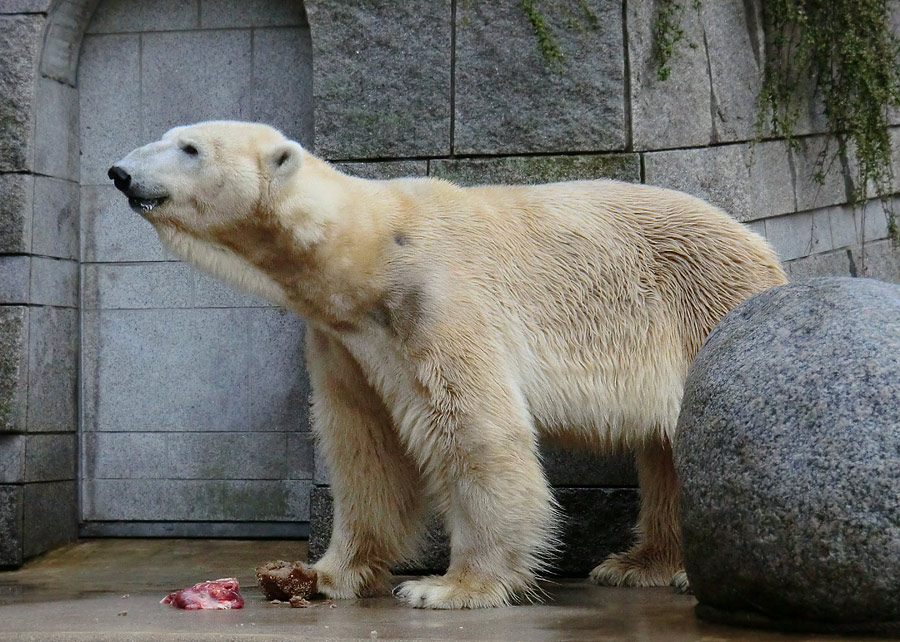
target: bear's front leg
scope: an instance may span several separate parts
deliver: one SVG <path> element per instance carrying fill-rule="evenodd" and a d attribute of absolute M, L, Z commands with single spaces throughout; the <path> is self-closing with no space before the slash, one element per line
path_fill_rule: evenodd
<path fill-rule="evenodd" d="M 326 596 L 339 599 L 386 593 L 390 590 L 390 566 L 415 554 L 423 519 L 423 505 L 420 478 L 414 464 L 401 445 L 391 419 L 381 399 L 367 382 L 357 362 L 339 342 L 323 332 L 310 328 L 307 333 L 307 363 L 313 390 L 312 399 L 313 426 L 320 452 L 328 465 L 334 504 L 333 530 L 328 550 L 314 566 L 318 573 L 318 589 Z"/>
<path fill-rule="evenodd" d="M 417 376 L 426 401 L 426 415 L 401 426 L 447 522 L 451 538 L 451 563 L 445 575 L 404 582 L 394 590 L 396 597 L 417 608 L 453 609 L 503 606 L 536 595 L 536 578 L 554 544 L 554 502 L 537 456 L 537 439 L 525 402 L 499 358 L 470 353 L 459 358 L 447 357 L 447 346 L 442 346 L 440 357 L 419 365 Z"/>

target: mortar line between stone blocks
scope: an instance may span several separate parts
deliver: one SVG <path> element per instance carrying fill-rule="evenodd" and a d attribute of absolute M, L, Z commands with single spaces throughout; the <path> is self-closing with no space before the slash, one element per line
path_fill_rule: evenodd
<path fill-rule="evenodd" d="M 29 481 L 29 472 L 28 468 L 29 456 L 29 446 L 32 442 L 32 439 L 29 439 L 28 430 L 28 414 L 26 411 L 26 423 L 25 427 L 26 433 L 22 442 L 20 468 L 21 479 L 23 484 L 40 483 L 40 482 Z M 31 367 L 30 362 L 28 365 L 29 371 Z M 26 401 L 26 408 L 28 407 L 28 403 Z M 30 373 L 29 375 L 29 385 L 30 383 Z"/>
<path fill-rule="evenodd" d="M 455 94 L 456 90 L 455 85 L 456 57 L 456 28 L 457 0 L 451 0 L 450 47 L 451 45 L 450 58 L 450 129 L 449 133 L 450 139 L 450 156 L 454 156 L 455 146 Z M 430 162 L 428 168 L 430 171 Z"/>
<path fill-rule="evenodd" d="M 709 47 L 705 24 L 698 11 L 703 37 L 703 44 L 707 66 L 707 72 L 709 83 L 710 134 L 710 140 L 713 142 L 719 142 L 719 135 L 717 130 L 716 121 L 718 108 L 715 92 Z"/>
<path fill-rule="evenodd" d="M 81 186 L 81 182 L 67 178 L 45 173 L 38 171 L 21 171 L 17 172 L 0 172 L 0 175 L 15 174 L 33 175 L 36 178 L 46 178 L 73 184 L 74 185 Z"/>
<path fill-rule="evenodd" d="M 181 310 L 185 311 L 208 310 L 219 310 L 223 311 L 230 310 L 265 310 L 278 309 L 269 305 L 245 306 L 236 307 L 232 305 L 226 306 L 197 306 L 189 305 L 187 306 L 173 306 L 165 307 L 159 306 L 137 307 L 86 307 L 85 310 L 92 312 L 137 312 L 160 311 L 172 311 Z M 28 307 L 52 307 L 64 309 L 76 309 L 71 306 L 59 306 L 37 305 L 29 304 Z M 16 305 L 20 306 L 24 304 L 6 304 L 0 303 L 0 305 Z M 260 431 L 263 432 L 272 432 L 270 431 Z"/>
<path fill-rule="evenodd" d="M 631 91 L 630 60 L 627 15 L 627 10 L 628 0 L 623 0 L 622 5 L 623 59 L 623 68 L 624 90 L 623 94 L 624 106 L 625 133 L 626 137 L 625 144 L 625 151 L 633 151 L 633 134 L 632 113 L 631 104 L 632 100 Z M 643 182 L 643 160 L 641 163 L 641 182 Z"/>
<path fill-rule="evenodd" d="M 479 153 L 432 156 L 390 156 L 361 158 L 357 157 L 337 158 L 327 158 L 328 163 L 370 163 L 416 161 L 465 160 L 484 160 L 518 158 L 543 158 L 589 156 L 604 156 L 608 157 L 617 156 L 633 155 L 637 152 L 627 152 L 620 149 L 603 151 L 593 150 L 565 150 L 541 152 L 525 152 L 493 153 L 477 154 Z"/>
<path fill-rule="evenodd" d="M 27 246 L 28 253 L 31 253 L 33 249 L 34 225 L 35 203 L 37 188 L 37 180 L 32 178 L 31 185 L 31 210 L 29 213 L 29 227 L 28 248 Z"/>
<path fill-rule="evenodd" d="M 244 399 L 244 406 L 243 410 L 245 414 L 243 431 L 237 431 L 246 435 L 253 431 L 250 430 L 252 400 L 252 396 L 251 392 L 254 361 L 251 357 L 253 344 L 252 339 L 254 327 L 246 308 L 242 308 L 240 313 L 241 319 L 244 325 L 244 353 L 246 357 L 244 360 L 245 374 L 245 381 L 243 393 Z M 236 308 L 229 308 L 233 310 Z"/>
<path fill-rule="evenodd" d="M 637 483 L 630 485 L 573 485 L 553 486 L 554 490 L 558 489 L 569 490 L 616 490 L 623 489 L 630 490 L 637 489 L 638 487 Z"/>
<path fill-rule="evenodd" d="M 22 307 L 30 309 L 44 308 L 67 309 L 73 310 L 78 309 L 77 306 L 53 305 L 30 303 L 0 302 L 0 307 Z"/>
<path fill-rule="evenodd" d="M 789 143 L 787 146 L 787 156 L 791 179 L 793 198 L 793 204 L 795 212 L 798 210 L 797 180 L 797 173 L 794 156 L 794 150 Z"/>
<path fill-rule="evenodd" d="M 287 24 L 277 24 L 257 26 L 236 26 L 216 27 L 177 29 L 160 29 L 149 31 L 128 31 L 102 32 L 86 34 L 95 37 L 120 36 L 131 36 L 165 34 L 188 34 L 196 32 L 214 32 L 237 31 L 244 31 L 252 28 L 259 29 L 293 29 L 302 28 L 307 25 L 300 23 L 291 23 Z"/>
<path fill-rule="evenodd" d="M 27 437 L 63 436 L 75 434 L 71 430 L 55 429 L 50 430 L 44 430 L 37 432 L 27 432 L 23 433 L 14 431 L 0 433 L 0 436 L 17 435 Z"/>
<path fill-rule="evenodd" d="M 28 265 L 28 277 L 25 281 L 25 287 L 27 288 L 28 294 L 25 295 L 27 299 L 29 304 L 33 303 L 33 293 L 31 290 L 31 282 L 34 275 L 34 261 L 31 260 L 35 257 L 29 256 L 27 261 Z M 34 217 L 34 208 L 32 205 L 32 217 Z M 31 371 L 29 367 L 29 378 L 31 375 L 30 373 Z"/>
<path fill-rule="evenodd" d="M 84 323 L 85 308 L 83 304 L 83 264 L 81 260 L 83 251 L 82 236 L 83 215 L 79 187 L 78 217 L 77 232 L 78 258 L 76 299 L 77 303 L 76 343 L 75 404 L 75 417 L 76 441 L 78 449 L 76 459 L 76 528 L 79 530 L 84 517 L 84 491 L 83 487 L 85 478 L 87 451 L 87 433 L 84 428 L 84 378 L 83 374 L 85 358 Z"/>
<path fill-rule="evenodd" d="M 786 138 L 771 138 L 758 141 L 744 140 L 711 143 L 706 145 L 680 146 L 655 149 L 633 150 L 614 149 L 604 150 L 589 149 L 518 152 L 472 153 L 430 156 L 386 156 L 364 157 L 348 157 L 328 158 L 328 163 L 368 163 L 402 161 L 447 160 L 487 160 L 501 158 L 572 156 L 619 156 L 637 153 L 654 154 L 683 151 L 700 151 L 731 146 L 767 143 L 786 143 Z M 797 140 L 818 135 L 812 134 L 808 136 L 796 136 Z"/>
<path fill-rule="evenodd" d="M 116 261 L 79 261 L 80 265 L 85 266 L 94 266 L 98 265 L 107 266 L 138 266 L 150 264 L 156 265 L 159 264 L 181 264 L 185 262 L 175 259 L 169 260 L 138 260 Z"/>
<path fill-rule="evenodd" d="M 256 79 L 255 35 L 256 28 L 252 27 L 249 29 L 250 33 L 250 84 L 251 92 L 255 95 L 257 90 Z M 251 116 L 243 118 L 243 120 L 259 120 L 259 115 L 257 112 L 255 101 L 251 100 L 249 108 Z"/>
<path fill-rule="evenodd" d="M 18 257 L 35 258 L 69 262 L 74 263 L 78 263 L 77 259 L 40 254 L 35 254 L 28 252 L 5 252 L 0 254 L 1 257 Z"/>
<path fill-rule="evenodd" d="M 857 250 L 861 250 L 863 246 L 862 246 L 861 242 L 853 245 L 837 247 L 828 250 L 794 258 L 786 260 L 782 263 L 788 265 L 818 257 L 820 258 L 833 256 L 843 254 Z M 867 245 L 888 241 L 890 240 L 887 238 L 870 241 Z"/>
<path fill-rule="evenodd" d="M 13 485 L 29 486 L 36 485 L 44 485 L 57 484 L 61 482 L 68 482 L 73 481 L 66 479 L 55 479 L 51 480 L 44 480 L 30 481 L 18 483 L 10 484 Z M 28 435 L 35 434 L 39 435 L 44 433 L 23 433 Z"/>
<path fill-rule="evenodd" d="M 144 138 L 145 122 L 145 113 L 143 99 L 143 34 L 138 34 L 138 90 L 139 112 L 141 134 L 141 138 Z"/>
<path fill-rule="evenodd" d="M 24 379 L 25 383 L 24 398 L 23 418 L 17 418 L 17 422 L 21 425 L 26 433 L 28 432 L 28 423 L 27 425 L 31 381 L 32 374 L 31 361 L 31 338 L 32 330 L 31 326 L 32 322 L 31 305 L 26 305 L 24 326 L 23 330 L 25 335 L 23 345 L 24 366 L 26 370 Z M 23 460 L 23 478 L 25 473 Z"/>

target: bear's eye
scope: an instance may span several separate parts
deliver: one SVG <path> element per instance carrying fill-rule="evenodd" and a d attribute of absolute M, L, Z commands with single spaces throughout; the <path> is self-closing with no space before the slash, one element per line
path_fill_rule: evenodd
<path fill-rule="evenodd" d="M 190 156 L 196 156 L 199 154 L 198 150 L 194 145 L 190 144 L 186 144 L 181 146 L 181 150 L 185 153 Z"/>

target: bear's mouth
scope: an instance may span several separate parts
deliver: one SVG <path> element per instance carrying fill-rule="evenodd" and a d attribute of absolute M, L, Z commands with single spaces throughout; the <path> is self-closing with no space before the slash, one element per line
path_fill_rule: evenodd
<path fill-rule="evenodd" d="M 151 198 L 141 198 L 132 196 L 127 199 L 132 210 L 142 215 L 148 213 L 161 204 L 167 199 L 165 197 Z"/>

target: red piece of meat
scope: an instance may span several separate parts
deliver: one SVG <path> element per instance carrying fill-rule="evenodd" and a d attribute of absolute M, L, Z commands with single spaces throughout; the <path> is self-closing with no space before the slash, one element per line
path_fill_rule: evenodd
<path fill-rule="evenodd" d="M 238 609 L 243 607 L 244 601 L 239 592 L 239 585 L 236 578 L 223 578 L 218 580 L 199 583 L 191 587 L 172 592 L 161 601 L 162 604 L 170 604 L 177 608 L 189 610 L 208 609 L 222 610 L 231 609 Z"/>

